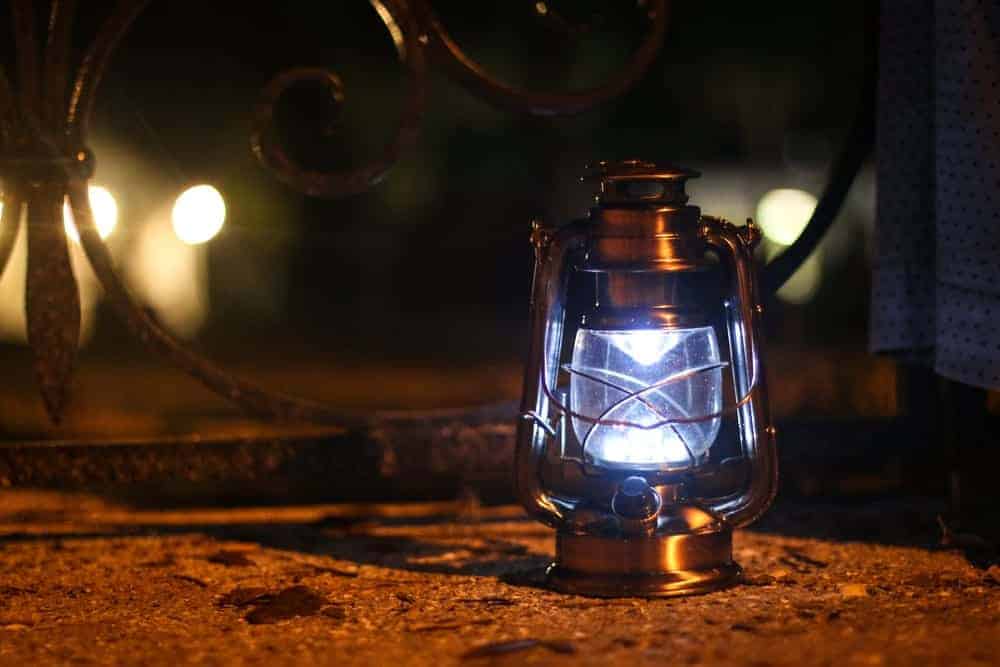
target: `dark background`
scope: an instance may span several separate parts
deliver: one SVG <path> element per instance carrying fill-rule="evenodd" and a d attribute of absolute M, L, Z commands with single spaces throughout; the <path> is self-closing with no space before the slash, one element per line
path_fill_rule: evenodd
<path fill-rule="evenodd" d="M 529 220 L 536 215 L 555 222 L 585 214 L 592 185 L 578 182 L 586 163 L 603 158 L 639 157 L 678 163 L 704 172 L 690 188 L 694 204 L 737 220 L 754 215 L 757 199 L 772 188 L 796 187 L 819 195 L 831 160 L 844 138 L 859 96 L 865 27 L 864 3 L 672 3 L 665 47 L 640 84 L 615 102 L 570 119 L 530 119 L 494 109 L 451 82 L 433 60 L 421 137 L 384 181 L 365 194 L 336 201 L 313 200 L 290 190 L 257 164 L 249 149 L 251 114 L 261 89 L 276 73 L 293 66 L 327 66 L 341 75 L 348 97 L 335 114 L 319 92 L 302 86 L 279 105 L 280 129 L 293 153 L 316 168 L 356 165 L 375 155 L 395 132 L 404 81 L 388 34 L 367 2 L 312 3 L 152 2 L 120 47 L 99 96 L 93 143 L 98 162 L 96 181 L 114 191 L 121 211 L 113 239 L 118 261 L 126 261 L 133 240 L 152 211 L 165 208 L 190 183 L 212 182 L 228 201 L 227 226 L 207 246 L 209 311 L 194 343 L 216 358 L 259 377 L 277 377 L 283 388 L 357 405 L 438 406 L 516 397 L 525 346 L 530 275 Z M 874 203 L 873 175 L 863 171 L 824 250 L 819 290 L 804 303 L 768 302 L 769 361 L 778 415 L 887 415 L 897 410 L 893 364 L 867 355 L 868 241 Z M 432 5 L 457 42 L 496 76 L 535 90 L 575 89 L 604 81 L 626 62 L 646 28 L 641 12 L 628 2 L 557 2 L 550 7 L 586 30 L 568 30 L 539 15 L 531 2 L 477 3 L 438 0 Z M 85 408 L 185 402 L 187 414 L 226 410 L 190 382 L 167 375 L 102 305 L 98 310 L 96 333 L 82 352 L 76 412 L 57 430 L 23 417 L 0 427 L 13 436 L 83 433 L 108 427 L 85 419 Z M 27 348 L 10 341 L 0 351 L 12 380 L 6 414 L 35 402 Z M 76 30 L 81 47 L 95 31 L 109 3 L 94 3 Z M 397 381 L 398 370 L 415 368 L 434 380 Z M 88 391 L 108 383 L 117 390 Z"/>

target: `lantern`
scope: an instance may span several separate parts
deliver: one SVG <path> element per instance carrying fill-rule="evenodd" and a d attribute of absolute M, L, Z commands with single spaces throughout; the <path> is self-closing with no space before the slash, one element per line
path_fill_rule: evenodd
<path fill-rule="evenodd" d="M 732 531 L 755 520 L 772 502 L 777 482 L 777 459 L 759 346 L 762 309 L 757 297 L 753 249 L 759 239 L 759 229 L 749 220 L 743 228 L 706 215 L 687 203 L 685 181 L 698 173 L 639 161 L 600 164 L 600 192 L 588 218 L 554 229 L 535 223 L 532 239 L 535 250 L 531 340 L 516 451 L 516 485 L 519 498 L 532 515 L 556 529 L 556 559 L 547 572 L 550 584 L 559 591 L 596 596 L 672 596 L 717 590 L 737 581 L 742 570 L 732 559 Z"/>

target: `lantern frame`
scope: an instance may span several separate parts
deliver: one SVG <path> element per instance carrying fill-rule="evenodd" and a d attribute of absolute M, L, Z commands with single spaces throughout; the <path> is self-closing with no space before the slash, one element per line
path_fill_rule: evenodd
<path fill-rule="evenodd" d="M 732 531 L 757 519 L 773 501 L 777 486 L 777 454 L 760 351 L 762 308 L 759 299 L 753 251 L 761 236 L 753 221 L 740 228 L 688 205 L 683 183 L 697 172 L 633 160 L 600 165 L 600 193 L 589 217 L 555 229 L 535 222 L 531 238 L 535 252 L 531 313 L 531 337 L 515 454 L 515 485 L 518 497 L 531 515 L 556 529 L 556 558 L 548 572 L 550 585 L 566 592 L 603 596 L 637 595 L 668 596 L 705 592 L 734 584 L 742 572 L 732 558 Z M 654 273 L 665 277 L 705 268 L 708 254 L 714 253 L 728 269 L 730 280 L 724 300 L 734 395 L 732 404 L 716 414 L 698 416 L 687 421 L 699 421 L 735 413 L 740 455 L 719 461 L 653 469 L 640 466 L 600 466 L 585 457 L 566 456 L 567 421 L 578 417 L 556 393 L 567 320 L 567 299 L 571 276 L 581 271 L 619 274 Z M 683 304 L 667 303 L 646 312 L 666 329 L 684 323 Z M 721 479 L 729 492 L 711 497 L 698 491 Z M 558 481 L 575 478 L 574 493 Z M 680 420 L 664 420 L 657 427 Z"/>

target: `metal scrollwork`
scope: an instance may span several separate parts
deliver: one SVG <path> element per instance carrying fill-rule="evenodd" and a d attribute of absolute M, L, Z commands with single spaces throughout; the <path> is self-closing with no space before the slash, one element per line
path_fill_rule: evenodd
<path fill-rule="evenodd" d="M 651 24 L 645 39 L 626 66 L 607 82 L 591 89 L 561 93 L 533 92 L 512 87 L 494 77 L 464 52 L 452 38 L 425 0 L 420 0 L 414 4 L 435 57 L 466 89 L 497 107 L 509 111 L 540 116 L 551 116 L 579 114 L 621 95 L 632 87 L 642 78 L 662 46 L 667 20 L 666 0 L 640 0 L 638 6 L 644 9 Z"/>
<path fill-rule="evenodd" d="M 12 82 L 7 67 L 0 65 L 0 179 L 4 185 L 0 235 L 0 274 L 6 265 L 23 217 L 27 224 L 29 253 L 26 292 L 28 333 L 40 390 L 50 417 L 58 422 L 66 403 L 80 328 L 80 303 L 62 223 L 62 204 L 67 195 L 84 250 L 115 311 L 144 344 L 216 392 L 252 413 L 264 417 L 357 426 L 362 420 L 317 402 L 275 393 L 235 377 L 179 342 L 134 302 L 115 269 L 109 250 L 98 234 L 87 195 L 87 184 L 95 166 L 86 142 L 98 87 L 119 43 L 150 0 L 119 0 L 74 69 L 72 35 L 78 0 L 51 0 L 46 31 L 37 30 L 33 0 L 9 0 L 16 48 Z M 474 94 L 505 110 L 544 116 L 580 113 L 623 93 L 641 78 L 661 46 L 666 24 L 666 0 L 648 0 L 638 3 L 648 14 L 651 29 L 627 66 L 610 81 L 591 90 L 561 93 L 538 93 L 515 89 L 495 79 L 461 50 L 424 0 L 369 0 L 391 36 L 408 79 L 401 117 L 394 139 L 370 163 L 340 171 L 313 171 L 299 164 L 276 139 L 272 121 L 277 102 L 290 87 L 306 82 L 323 84 L 338 105 L 346 94 L 336 73 L 320 68 L 298 68 L 281 73 L 265 87 L 254 113 L 251 147 L 258 160 L 281 181 L 312 196 L 340 197 L 362 192 L 379 182 L 417 138 L 425 104 L 427 62 L 439 64 Z"/>
<path fill-rule="evenodd" d="M 357 194 L 371 188 L 383 179 L 405 150 L 416 143 L 425 103 L 426 60 L 419 27 L 414 16 L 403 3 L 393 0 L 370 0 L 393 39 L 402 65 L 407 73 L 407 86 L 401 119 L 394 138 L 377 159 L 360 167 L 340 172 L 323 172 L 306 169 L 295 162 L 273 135 L 272 122 L 275 105 L 285 91 L 294 85 L 305 82 L 314 82 L 325 86 L 337 104 L 342 103 L 345 92 L 339 77 L 334 73 L 322 68 L 297 68 L 279 74 L 266 85 L 255 113 L 251 147 L 258 160 L 275 174 L 278 179 L 308 195 L 333 198 Z"/>

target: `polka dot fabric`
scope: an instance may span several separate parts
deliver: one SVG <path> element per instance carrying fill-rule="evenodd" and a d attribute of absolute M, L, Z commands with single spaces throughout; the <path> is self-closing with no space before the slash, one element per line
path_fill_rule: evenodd
<path fill-rule="evenodd" d="M 872 349 L 929 362 L 940 375 L 965 383 L 990 388 L 1000 388 L 1000 69 L 1000 3 L 982 0 L 886 1 L 882 3 L 879 86 L 877 224 L 872 307 Z"/>

